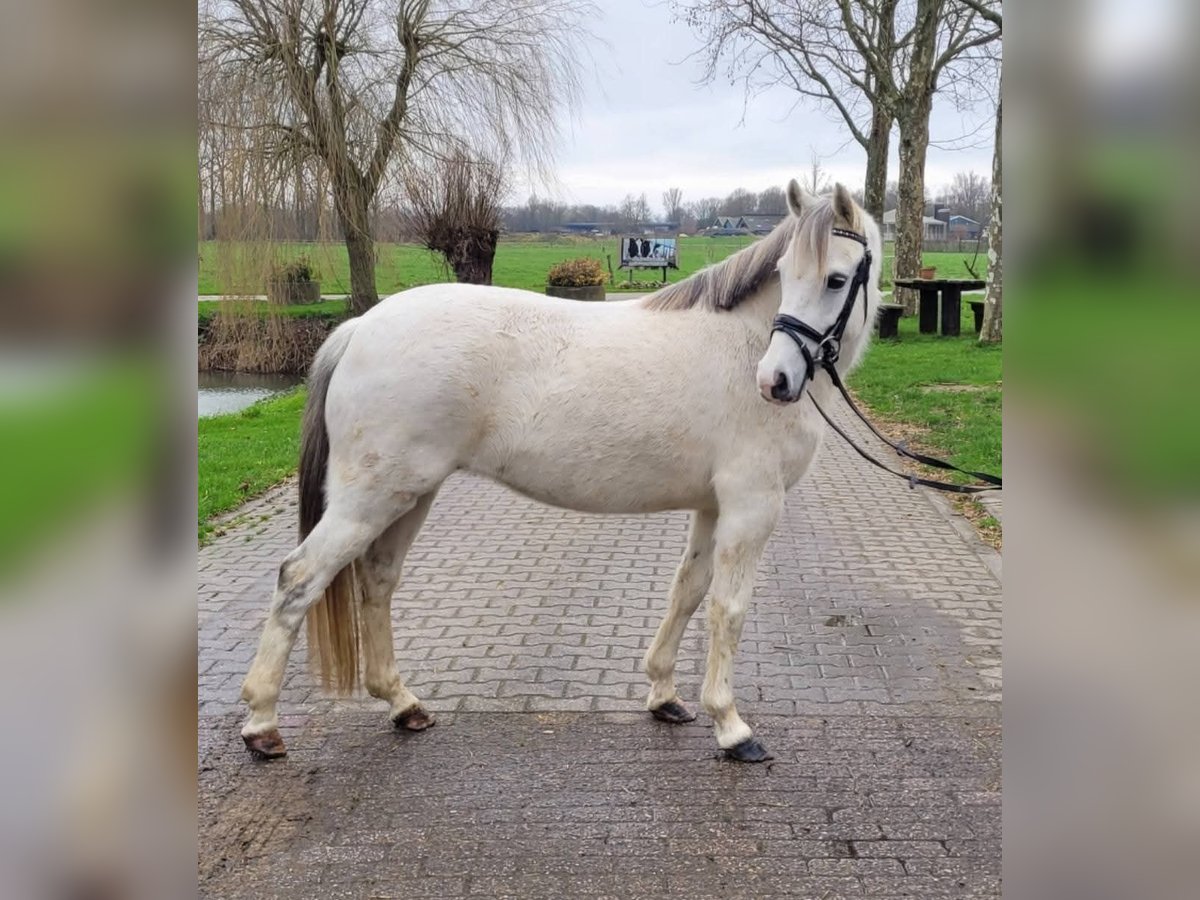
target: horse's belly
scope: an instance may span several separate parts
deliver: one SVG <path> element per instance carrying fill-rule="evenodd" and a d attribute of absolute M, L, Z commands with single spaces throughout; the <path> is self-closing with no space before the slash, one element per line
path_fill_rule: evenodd
<path fill-rule="evenodd" d="M 687 462 L 634 452 L 627 448 L 605 452 L 611 448 L 584 446 L 573 453 L 548 454 L 537 448 L 508 448 L 501 459 L 484 452 L 468 467 L 473 471 L 501 482 L 517 491 L 543 503 L 586 512 L 607 513 L 642 513 L 673 509 L 692 509 L 713 505 L 711 478 L 708 468 L 695 460 Z"/>

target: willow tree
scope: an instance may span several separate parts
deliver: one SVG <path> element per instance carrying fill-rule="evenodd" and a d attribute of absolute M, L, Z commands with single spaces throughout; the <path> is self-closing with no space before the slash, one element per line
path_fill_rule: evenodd
<path fill-rule="evenodd" d="M 502 205 L 508 192 L 507 167 L 503 161 L 488 154 L 456 150 L 415 160 L 405 167 L 402 179 L 409 210 L 404 219 L 406 233 L 428 249 L 441 254 L 459 282 L 490 285 L 501 221 Z"/>
<path fill-rule="evenodd" d="M 494 143 L 537 170 L 549 161 L 562 112 L 578 99 L 578 67 L 587 31 L 581 25 L 594 8 L 584 0 L 202 0 L 199 34 L 202 67 L 224 78 L 235 74 L 237 83 L 263 97 L 253 108 L 267 111 L 260 120 L 240 122 L 238 126 L 259 135 L 263 153 L 306 154 L 325 168 L 337 220 L 349 256 L 352 309 L 361 313 L 377 302 L 373 206 L 395 157 L 452 144 Z"/>

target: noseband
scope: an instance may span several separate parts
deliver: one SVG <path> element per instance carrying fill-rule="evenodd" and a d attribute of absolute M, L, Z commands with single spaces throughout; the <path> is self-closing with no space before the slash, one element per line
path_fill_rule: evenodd
<path fill-rule="evenodd" d="M 866 323 L 868 302 L 867 292 L 872 260 L 872 254 L 865 236 L 849 230 L 833 228 L 833 235 L 852 239 L 862 244 L 866 249 L 852 280 L 844 304 L 835 321 L 826 331 L 820 332 L 797 318 L 784 314 L 777 315 L 773 322 L 772 332 L 782 332 L 795 342 L 804 358 L 806 366 L 806 381 L 815 377 L 817 365 L 831 372 L 839 357 L 842 338 L 861 289 L 863 296 L 863 316 Z M 816 343 L 816 354 L 809 350 L 808 340 Z"/>

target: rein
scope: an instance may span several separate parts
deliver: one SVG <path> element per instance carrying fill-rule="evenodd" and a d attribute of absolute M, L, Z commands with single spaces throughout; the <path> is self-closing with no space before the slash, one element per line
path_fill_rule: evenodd
<path fill-rule="evenodd" d="M 1002 479 L 998 476 L 963 469 L 944 460 L 911 451 L 881 433 L 858 408 L 841 379 L 835 365 L 839 357 L 842 338 L 861 288 L 863 295 L 863 315 L 865 324 L 867 315 L 867 286 L 869 281 L 872 255 L 865 236 L 849 230 L 834 228 L 833 235 L 849 238 L 862 244 L 866 249 L 853 278 L 843 306 L 835 322 L 822 333 L 794 317 L 782 313 L 773 320 L 772 333 L 782 332 L 796 343 L 805 361 L 807 382 L 814 377 L 818 368 L 825 371 L 850 408 L 874 435 L 902 456 L 927 466 L 968 475 L 986 483 L 982 485 L 962 485 L 907 474 L 894 470 L 861 447 L 826 413 L 809 391 L 809 398 L 826 423 L 862 457 L 880 469 L 908 481 L 911 488 L 920 485 L 952 493 L 969 494 L 1002 489 Z M 809 350 L 806 339 L 816 343 L 816 354 Z"/>

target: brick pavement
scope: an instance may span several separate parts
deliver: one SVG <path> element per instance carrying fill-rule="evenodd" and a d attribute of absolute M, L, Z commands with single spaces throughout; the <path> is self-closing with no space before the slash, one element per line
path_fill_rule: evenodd
<path fill-rule="evenodd" d="M 834 439 L 827 444 L 810 479 L 794 489 L 763 561 L 735 668 L 739 710 L 778 758 L 766 766 L 741 766 L 719 759 L 707 719 L 673 730 L 640 713 L 647 686 L 639 664 L 665 606 L 665 594 L 686 535 L 687 514 L 592 517 L 537 505 L 487 481 L 460 475 L 448 481 L 412 551 L 392 608 L 398 661 L 408 684 L 441 718 L 437 729 L 414 736 L 389 733 L 385 704 L 368 698 L 335 700 L 319 695 L 297 649 L 280 699 L 281 727 L 291 755 L 277 764 L 254 764 L 240 750 L 238 687 L 249 664 L 278 563 L 294 543 L 295 504 L 290 483 L 243 508 L 225 534 L 200 551 L 199 640 L 201 888 L 206 897 L 743 896 L 999 897 L 1000 590 L 995 554 L 965 533 L 943 502 L 873 470 Z M 704 648 L 702 610 L 684 635 L 678 669 L 679 692 L 697 710 Z"/>

